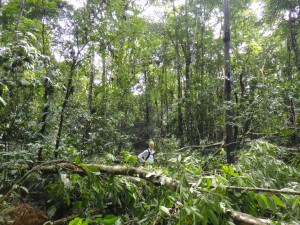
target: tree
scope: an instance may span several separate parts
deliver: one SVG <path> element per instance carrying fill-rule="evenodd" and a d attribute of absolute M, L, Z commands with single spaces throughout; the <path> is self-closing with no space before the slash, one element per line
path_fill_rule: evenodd
<path fill-rule="evenodd" d="M 225 147 L 227 155 L 227 162 L 231 164 L 232 163 L 234 162 L 234 157 L 233 152 L 235 148 L 235 142 L 233 132 L 233 112 L 231 106 L 231 87 L 230 72 L 231 74 L 230 67 L 230 32 L 229 9 L 229 5 L 228 0 L 224 0 L 224 55 L 224 71 L 225 75 L 224 98 L 225 102 L 226 100 L 225 119 Z"/>

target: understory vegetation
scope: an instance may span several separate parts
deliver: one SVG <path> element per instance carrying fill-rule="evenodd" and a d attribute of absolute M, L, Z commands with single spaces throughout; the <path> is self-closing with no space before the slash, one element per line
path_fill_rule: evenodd
<path fill-rule="evenodd" d="M 1 165 L 1 170 L 6 169 L 7 173 L 2 173 L 1 179 L 9 187 L 13 189 L 9 196 L 1 195 L 2 208 L 3 212 L 16 202 L 21 201 L 39 208 L 45 210 L 52 221 L 69 216 L 69 225 L 90 224 L 234 224 L 240 224 L 232 212 L 242 212 L 257 218 L 259 224 L 264 224 L 260 219 L 268 219 L 269 224 L 295 224 L 299 223 L 300 213 L 300 176 L 299 155 L 287 148 L 277 146 L 262 140 L 258 140 L 247 143 L 243 150 L 238 152 L 236 165 L 227 165 L 224 149 L 216 149 L 217 154 L 212 157 L 208 152 L 194 151 L 178 152 L 172 147 L 157 145 L 157 163 L 150 168 L 140 166 L 139 168 L 148 172 L 145 178 L 141 178 L 138 174 L 119 171 L 119 175 L 98 169 L 96 164 L 115 165 L 116 157 L 109 153 L 101 155 L 95 155 L 91 161 L 74 153 L 66 152 L 65 160 L 52 161 L 39 165 L 28 174 L 23 174 L 28 170 L 27 165 L 32 162 L 30 154 L 25 154 L 14 152 L 1 154 L 2 159 L 7 159 Z M 136 156 L 126 150 L 118 158 L 120 162 L 119 168 L 130 168 L 139 166 L 137 160 Z M 159 184 L 155 184 L 151 179 L 160 177 Z M 167 185 L 170 178 L 178 181 Z M 4 213 L 0 213 L 3 224 Z M 248 222 L 245 218 L 244 224 Z M 80 173 L 81 169 L 85 172 Z"/>

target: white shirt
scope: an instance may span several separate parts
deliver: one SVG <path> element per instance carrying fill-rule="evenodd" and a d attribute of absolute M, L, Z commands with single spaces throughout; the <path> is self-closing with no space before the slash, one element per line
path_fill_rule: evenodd
<path fill-rule="evenodd" d="M 145 161 L 149 162 L 151 165 L 154 161 L 154 157 L 153 154 L 155 153 L 154 149 L 152 149 L 148 148 L 138 155 L 138 159 L 142 162 L 146 162 Z M 148 158 L 147 160 L 146 160 L 147 156 Z M 150 152 L 150 156 L 149 153 L 149 151 Z M 148 156 L 149 154 L 149 157 Z"/>

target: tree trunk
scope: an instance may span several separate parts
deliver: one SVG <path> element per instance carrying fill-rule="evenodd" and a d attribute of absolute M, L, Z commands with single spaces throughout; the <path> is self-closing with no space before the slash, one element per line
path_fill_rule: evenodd
<path fill-rule="evenodd" d="M 15 31 L 18 31 L 21 20 L 23 15 L 25 6 L 26 0 L 22 0 L 21 3 L 19 11 L 18 19 L 15 27 Z"/>
<path fill-rule="evenodd" d="M 60 121 L 57 136 L 56 140 L 54 156 L 56 160 L 58 157 L 58 151 L 60 144 L 62 131 L 64 119 L 64 113 L 67 106 L 67 104 L 69 100 L 69 98 L 72 92 L 72 87 L 73 75 L 75 70 L 76 64 L 76 60 L 74 57 L 72 63 L 68 80 L 65 97 L 62 107 L 60 115 Z"/>
<path fill-rule="evenodd" d="M 146 134 L 146 139 L 149 139 L 150 137 L 149 133 L 150 129 L 149 127 L 150 125 L 150 111 L 149 88 L 149 84 L 148 80 L 149 70 L 148 72 L 146 68 L 144 71 L 145 93 L 145 126 L 147 131 Z"/>
<path fill-rule="evenodd" d="M 298 37 L 297 31 L 296 20 L 300 18 L 294 18 L 293 13 L 294 9 L 292 9 L 292 6 L 289 0 L 287 2 L 289 10 L 289 25 L 290 29 L 291 45 L 292 49 L 294 53 L 294 57 L 295 63 L 297 70 L 298 74 L 300 74 L 300 54 L 299 47 L 297 41 L 297 35 Z"/>
<path fill-rule="evenodd" d="M 300 55 L 299 46 L 297 40 L 298 35 L 296 23 L 298 18 L 293 17 L 293 11 L 291 3 L 289 0 L 287 0 L 287 2 L 289 10 L 289 18 L 290 38 L 290 46 L 288 46 L 288 50 L 290 53 L 292 48 L 294 55 L 294 62 L 297 69 L 298 76 L 300 76 Z M 297 145 L 298 143 L 298 133 L 297 129 L 294 129 L 295 128 L 297 127 L 296 122 L 296 116 L 295 103 L 293 97 L 289 97 L 290 107 L 290 123 L 293 128 L 293 133 L 290 139 L 291 145 Z M 289 76 L 292 81 L 294 77 L 290 76 Z M 290 69 L 289 67 L 289 74 L 291 74 Z M 300 3 L 299 0 L 298 3 Z"/>
<path fill-rule="evenodd" d="M 187 19 L 186 19 L 185 23 L 186 21 L 185 28 L 186 26 L 185 35 L 185 43 L 181 43 L 182 49 L 184 53 L 185 61 L 185 77 L 186 83 L 184 93 L 185 91 L 185 117 L 187 133 L 187 140 L 191 145 L 193 138 L 192 125 L 192 121 L 193 115 L 192 117 L 191 100 L 191 73 L 190 69 L 192 61 L 192 54 L 190 48 L 191 48 L 190 43 L 191 43 L 188 29 L 189 25 Z M 188 1 L 186 0 L 185 3 L 185 17 L 188 17 L 188 11 L 187 9 L 189 5 Z"/>
<path fill-rule="evenodd" d="M 189 48 L 190 48 L 188 41 L 187 41 L 186 45 L 185 60 L 185 72 L 186 84 L 184 92 L 185 92 L 185 108 L 186 112 L 185 113 L 185 117 L 187 133 L 187 139 L 188 143 L 192 143 L 192 120 L 191 101 L 191 95 L 190 90 L 191 86 L 190 75 L 191 55 Z"/>
<path fill-rule="evenodd" d="M 102 57 L 102 74 L 101 85 L 103 89 L 102 97 L 101 110 L 101 114 L 104 116 L 106 116 L 106 112 L 107 96 L 107 86 L 106 69 L 106 59 L 105 50 L 104 50 L 103 51 L 101 55 Z M 104 45 L 103 43 L 103 50 L 105 49 Z"/>
<path fill-rule="evenodd" d="M 50 79 L 51 75 L 50 73 L 47 59 L 43 60 L 44 67 L 46 74 L 46 76 L 44 80 L 44 106 L 41 121 L 40 123 L 42 126 L 40 130 L 41 139 L 44 144 L 45 139 L 44 139 L 46 132 L 46 121 L 49 114 L 50 108 L 50 99 L 48 99 L 52 96 L 53 92 L 53 88 L 54 90 L 52 83 Z M 42 48 L 42 52 L 45 57 L 46 54 L 45 33 L 45 24 L 46 15 L 45 8 L 43 8 L 42 27 L 42 44 L 43 44 Z M 38 160 L 42 162 L 43 158 L 42 155 L 43 147 L 41 147 L 38 152 Z M 43 0 L 43 4 L 44 2 L 44 0 Z"/>
<path fill-rule="evenodd" d="M 175 41 L 174 45 L 176 54 L 176 61 L 177 79 L 177 102 L 178 100 L 177 116 L 178 123 L 177 130 L 177 138 L 179 138 L 181 147 L 183 146 L 183 121 L 182 102 L 182 91 L 181 72 L 180 53 L 179 54 L 178 31 L 176 27 L 175 30 Z"/>
<path fill-rule="evenodd" d="M 234 159 L 233 152 L 235 148 L 235 143 L 233 131 L 233 111 L 230 104 L 231 104 L 231 89 L 230 72 L 231 74 L 230 65 L 230 32 L 229 11 L 228 0 L 224 0 L 224 40 L 223 38 L 224 44 L 224 59 L 225 77 L 224 98 L 225 101 L 227 105 L 225 112 L 225 148 L 227 155 L 227 162 L 230 164 L 234 162 Z"/>
<path fill-rule="evenodd" d="M 92 128 L 91 127 L 91 117 L 93 113 L 93 86 L 95 74 L 94 61 L 94 54 L 92 54 L 92 56 L 90 60 L 90 74 L 89 85 L 88 102 L 87 100 L 88 105 L 89 115 L 86 120 L 86 122 L 83 141 L 83 149 L 86 149 L 86 144 L 88 141 L 89 140 Z"/>

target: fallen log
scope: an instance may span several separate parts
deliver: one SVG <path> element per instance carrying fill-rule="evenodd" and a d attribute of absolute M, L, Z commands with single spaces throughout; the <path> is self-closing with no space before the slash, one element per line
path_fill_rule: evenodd
<path fill-rule="evenodd" d="M 266 219 L 257 218 L 252 216 L 251 215 L 236 211 L 226 209 L 226 214 L 230 216 L 233 220 L 236 225 L 267 225 L 271 224 L 271 221 Z"/>
<path fill-rule="evenodd" d="M 153 183 L 154 185 L 159 186 L 166 186 L 175 191 L 178 186 L 180 182 L 177 180 L 169 177 L 158 175 L 157 176 L 155 172 L 150 172 L 145 170 L 133 167 L 121 166 L 111 166 L 99 164 L 86 164 L 82 167 L 78 167 L 78 165 L 69 163 L 67 162 L 63 162 L 63 163 L 51 165 L 44 166 L 39 168 L 40 171 L 50 172 L 51 171 L 53 172 L 58 170 L 62 168 L 73 171 L 75 173 L 77 173 L 83 175 L 87 173 L 86 169 L 96 169 L 100 172 L 103 173 L 107 173 L 115 175 L 137 176 L 138 177 L 146 180 Z"/>

